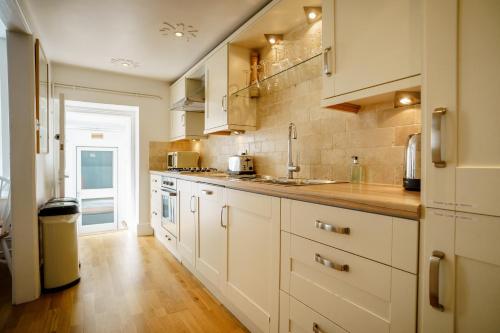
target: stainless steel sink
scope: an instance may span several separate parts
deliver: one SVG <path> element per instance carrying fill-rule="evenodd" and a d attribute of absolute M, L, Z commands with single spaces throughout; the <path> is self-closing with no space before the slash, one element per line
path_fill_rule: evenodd
<path fill-rule="evenodd" d="M 331 184 L 342 183 L 346 183 L 343 181 L 332 180 L 326 179 L 317 179 L 295 178 L 291 179 L 285 178 L 279 178 L 268 176 L 257 176 L 253 178 L 241 178 L 241 180 L 262 183 L 281 185 L 290 186 L 295 186 L 318 185 Z"/>

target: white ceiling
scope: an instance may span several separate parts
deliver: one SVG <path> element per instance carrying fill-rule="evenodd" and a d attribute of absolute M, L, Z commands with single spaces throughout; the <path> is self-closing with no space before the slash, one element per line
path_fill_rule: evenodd
<path fill-rule="evenodd" d="M 51 61 L 172 81 L 177 78 L 270 0 L 64 0 L 24 0 L 28 13 L 39 32 L 44 50 Z M 172 36 L 162 36 L 159 31 L 163 22 L 176 23 L 184 23 L 192 26 L 199 31 L 197 37 L 188 41 Z M 111 63 L 111 58 L 123 58 L 137 62 L 140 66 L 126 68 L 120 65 Z"/>

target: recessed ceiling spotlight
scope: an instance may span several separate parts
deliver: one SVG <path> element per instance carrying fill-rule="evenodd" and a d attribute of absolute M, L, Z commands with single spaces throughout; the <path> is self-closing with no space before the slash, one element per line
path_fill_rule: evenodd
<path fill-rule="evenodd" d="M 197 36 L 198 30 L 191 25 L 187 25 L 183 23 L 172 24 L 168 22 L 163 22 L 159 30 L 162 35 L 167 36 L 172 35 L 178 38 L 185 38 L 187 42 L 192 38 L 196 38 Z"/>
<path fill-rule="evenodd" d="M 112 64 L 119 65 L 126 68 L 135 68 L 139 66 L 139 63 L 130 59 L 120 58 L 112 58 L 111 61 Z"/>
<path fill-rule="evenodd" d="M 321 16 L 322 12 L 322 8 L 320 7 L 304 7 L 304 10 L 308 23 L 312 23 L 319 19 Z"/>

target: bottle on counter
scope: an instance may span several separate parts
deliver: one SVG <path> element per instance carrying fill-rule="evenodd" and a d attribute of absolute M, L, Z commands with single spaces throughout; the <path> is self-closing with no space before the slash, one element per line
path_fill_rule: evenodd
<path fill-rule="evenodd" d="M 350 182 L 356 184 L 362 182 L 363 178 L 363 168 L 361 164 L 359 163 L 358 156 L 352 156 L 352 162 L 350 172 Z"/>

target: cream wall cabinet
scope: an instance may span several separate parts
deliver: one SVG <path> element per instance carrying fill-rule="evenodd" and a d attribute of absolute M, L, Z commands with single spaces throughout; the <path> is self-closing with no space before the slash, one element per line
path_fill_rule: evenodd
<path fill-rule="evenodd" d="M 496 217 L 435 209 L 427 209 L 425 219 L 422 224 L 423 248 L 422 253 L 421 278 L 423 282 L 422 291 L 420 295 L 421 313 L 421 332 L 430 333 L 437 332 L 441 333 L 464 332 L 498 332 L 500 325 L 500 258 L 500 244 L 497 239 L 500 234 L 500 217 Z"/>
<path fill-rule="evenodd" d="M 425 160 L 424 195 L 425 206 L 429 207 L 500 216 L 500 206 L 498 202 L 500 191 L 500 132 L 498 128 L 500 117 L 498 110 L 500 82 L 500 44 L 498 40 L 500 33 L 500 2 L 492 0 L 452 0 L 438 1 L 426 0 L 424 8 L 425 32 L 424 36 L 425 78 L 424 137 Z"/>
<path fill-rule="evenodd" d="M 196 139 L 207 138 L 203 133 L 204 129 L 204 112 L 186 111 L 170 111 L 170 119 L 171 123 L 170 130 L 170 141 L 174 141 L 190 139 Z"/>
<path fill-rule="evenodd" d="M 224 293 L 227 300 L 250 320 L 249 328 L 256 328 L 251 331 L 272 332 L 278 332 L 279 308 L 279 293 L 280 217 L 280 198 L 227 189 L 226 188 L 227 202 L 225 210 L 226 221 L 227 245 L 225 287 Z"/>
<path fill-rule="evenodd" d="M 198 207 L 197 184 L 189 181 L 181 180 L 177 180 L 177 186 L 178 216 L 177 220 L 179 225 L 178 242 L 178 249 L 182 264 L 186 266 L 191 272 L 195 272 L 196 248 L 196 230 L 198 219 Z"/>
<path fill-rule="evenodd" d="M 421 8 L 422 4 L 421 0 L 364 0 L 360 1 L 342 0 L 323 0 L 323 28 L 322 33 L 324 53 L 324 63 L 322 105 L 329 106 L 349 102 L 353 102 L 374 96 L 414 87 L 420 86 L 421 60 Z"/>
<path fill-rule="evenodd" d="M 230 97 L 230 93 L 239 89 L 235 85 L 238 77 L 240 82 L 244 82 L 243 69 L 248 65 L 250 54 L 250 50 L 236 46 L 225 44 L 207 59 L 205 69 L 206 91 L 205 129 L 204 134 L 226 133 L 235 130 L 255 130 L 256 126 L 256 107 L 255 100 L 243 97 Z"/>

